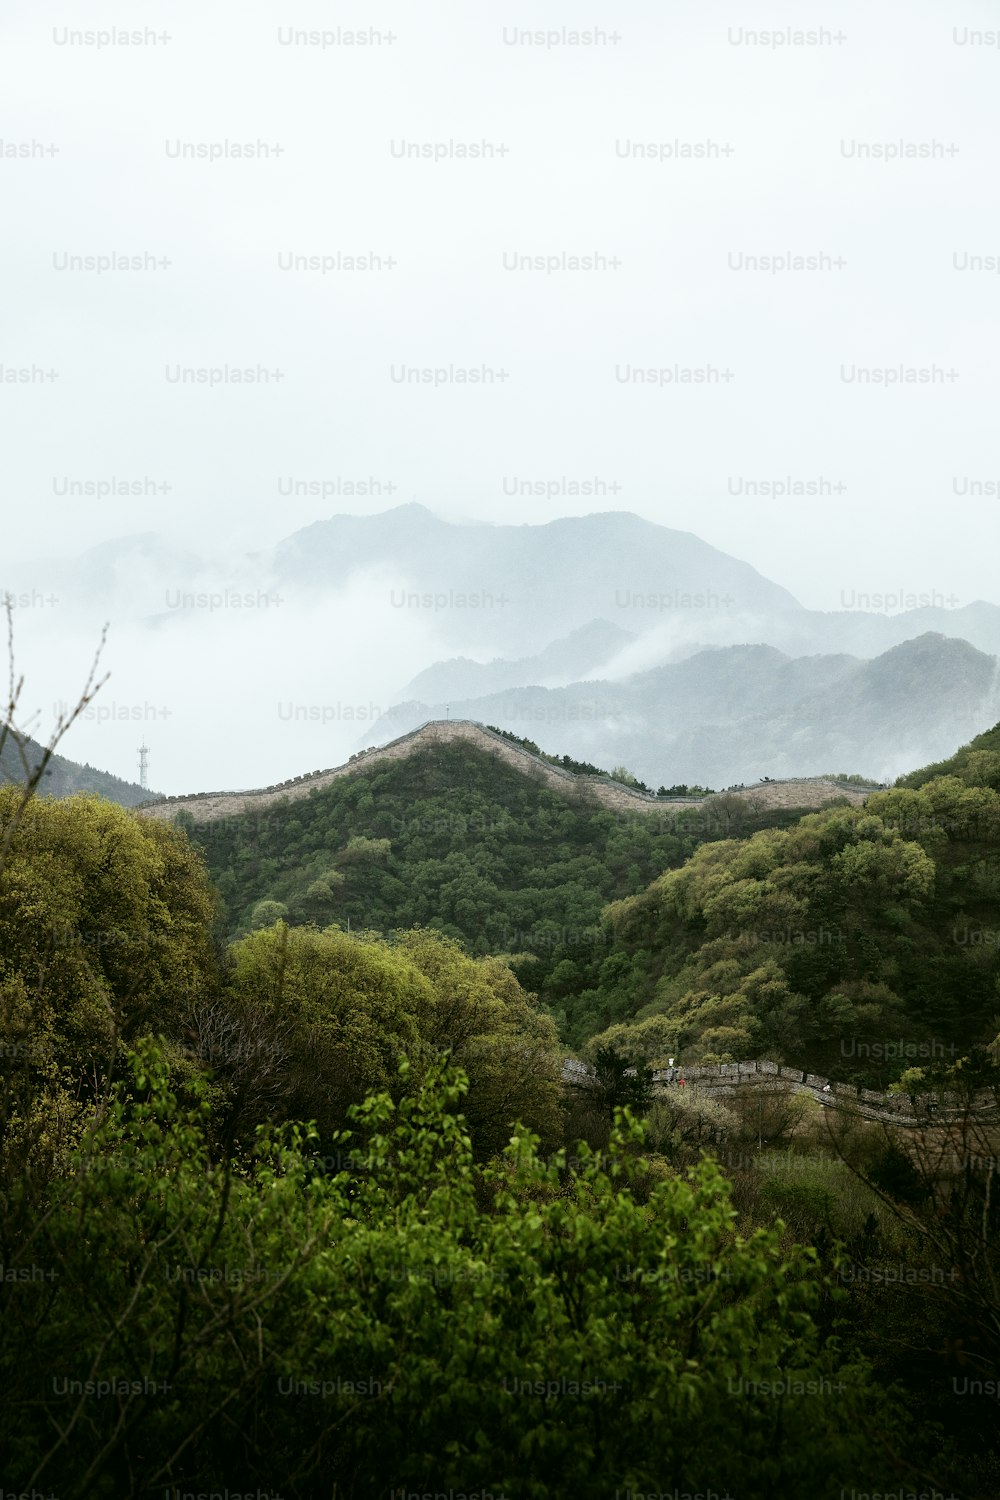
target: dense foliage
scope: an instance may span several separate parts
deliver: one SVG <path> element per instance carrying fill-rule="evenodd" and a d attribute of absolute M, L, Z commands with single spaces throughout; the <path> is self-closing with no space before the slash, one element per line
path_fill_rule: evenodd
<path fill-rule="evenodd" d="M 442 1051 L 464 1066 L 470 1078 L 468 1117 L 478 1155 L 488 1155 L 521 1118 L 550 1145 L 559 1135 L 557 1109 L 559 1050 L 556 1032 L 501 959 L 472 957 L 438 931 L 411 930 L 390 945 L 375 934 L 288 927 L 280 920 L 221 951 L 212 938 L 216 904 L 203 865 L 182 832 L 89 796 L 32 802 L 15 831 L 0 877 L 0 1048 L 6 1091 L 1 1105 L 15 1134 L 30 1134 L 30 1121 L 65 1115 L 71 1100 L 92 1099 L 116 1073 L 117 1047 L 154 1028 L 165 1036 L 171 1055 L 193 1073 L 204 1064 L 213 1067 L 217 1126 L 230 1139 L 246 1139 L 261 1122 L 310 1117 L 328 1135 L 345 1125 L 347 1107 L 395 1078 L 399 1055 L 410 1054 L 416 1079 Z M 0 836 L 18 801 L 15 788 L 0 789 Z"/>
<path fill-rule="evenodd" d="M 535 741 L 515 734 L 498 726 L 487 724 L 487 729 L 552 765 L 568 770 L 576 774 L 603 777 L 613 780 L 623 780 L 625 784 L 645 790 L 649 789 L 626 771 L 624 777 L 619 774 L 624 768 L 615 768 L 610 772 L 589 762 L 577 760 L 565 754 L 561 756 L 543 751 Z"/>
<path fill-rule="evenodd" d="M 611 905 L 607 915 L 614 937 L 608 954 L 590 967 L 594 986 L 574 997 L 592 1018 L 614 1023 L 602 1039 L 649 1063 L 660 1061 L 663 1053 L 682 1053 L 687 1060 L 728 1061 L 765 1055 L 841 1079 L 885 1084 L 915 1060 L 948 1059 L 993 1038 L 1000 1001 L 1000 859 L 1000 794 L 992 788 L 948 776 L 871 795 L 863 808 L 841 808 L 805 816 L 794 829 L 769 831 L 700 848 L 682 869 L 663 874 L 642 894 Z"/>
<path fill-rule="evenodd" d="M 596 776 L 618 781 L 634 789 L 650 792 L 651 788 L 623 766 L 614 767 L 610 772 L 588 762 L 583 762 L 566 755 L 558 756 L 543 751 L 534 741 L 493 725 L 486 725 L 488 729 L 553 765 L 571 771 L 576 774 Z M 655 793 L 659 797 L 705 797 L 713 794 L 715 789 L 698 785 L 677 784 L 668 788 L 662 784 Z"/>
<path fill-rule="evenodd" d="M 530 1124 L 548 1148 L 559 1142 L 561 1130 L 558 1108 L 560 1055 L 554 1023 L 539 1012 L 505 963 L 495 958 L 471 959 L 454 941 L 430 930 L 413 929 L 389 945 L 371 934 L 348 936 L 337 929 L 289 928 L 281 922 L 271 930 L 255 932 L 233 945 L 229 978 L 220 1008 L 227 1021 L 237 1020 L 240 1036 L 254 1036 L 252 1054 L 218 1060 L 243 1117 L 251 1120 L 312 1119 L 325 1139 L 344 1124 L 348 1108 L 372 1089 L 392 1087 L 400 1055 L 409 1055 L 411 1086 L 435 1057 L 444 1054 L 465 1068 L 470 1082 L 465 1114 L 478 1158 L 502 1148 L 516 1119 Z M 204 1026 L 206 1038 L 212 1034 L 214 1015 Z"/>
<path fill-rule="evenodd" d="M 463 746 L 444 746 L 374 767 L 361 776 L 345 777 L 285 807 L 186 827 L 201 848 L 235 927 L 251 927 L 257 900 L 280 902 L 292 921 L 338 922 L 383 930 L 429 924 L 466 941 L 475 953 L 547 950 L 573 933 L 588 934 L 599 922 L 602 907 L 614 893 L 643 887 L 661 868 L 682 862 L 698 841 L 676 818 L 641 815 L 625 819 L 603 809 L 571 802 L 489 755 Z"/>
<path fill-rule="evenodd" d="M 217 905 L 198 856 L 182 833 L 161 823 L 138 818 L 94 795 L 61 800 L 33 799 L 11 838 L 0 880 L 0 1025 L 13 1055 L 32 1056 L 35 1065 L 77 1068 L 111 1045 L 117 1035 L 128 1040 L 152 1025 L 176 1032 L 183 1012 L 215 991 L 219 969 L 210 930 Z M 19 788 L 0 786 L 0 845 L 21 801 Z"/>
<path fill-rule="evenodd" d="M 20 1224 L 4 1226 L 4 1263 L 40 1273 L 4 1287 L 0 1358 L 6 1396 L 0 1418 L 8 1473 L 18 1483 L 74 1496 L 157 1496 L 167 1489 L 245 1490 L 261 1486 L 290 1498 L 334 1494 L 353 1500 L 393 1491 L 592 1497 L 671 1486 L 747 1497 L 836 1495 L 844 1487 L 886 1488 L 896 1464 L 884 1445 L 904 1430 L 900 1401 L 877 1385 L 863 1359 L 844 1354 L 830 1324 L 836 1289 L 811 1250 L 783 1245 L 781 1224 L 739 1235 L 724 1177 L 707 1163 L 688 1182 L 671 1174 L 637 1195 L 639 1129 L 623 1114 L 606 1156 L 546 1160 L 525 1131 L 485 1173 L 477 1172 L 459 1106 L 464 1076 L 435 1070 L 414 1093 L 373 1095 L 354 1115 L 360 1168 L 320 1174 L 310 1131 L 262 1132 L 252 1158 L 240 1166 L 214 1158 L 206 1125 L 211 1107 L 198 1087 L 179 1100 L 161 1055 L 147 1044 L 137 1051 L 131 1076 L 52 1182 L 42 1223 L 18 1243 Z"/>
<path fill-rule="evenodd" d="M 898 779 L 895 785 L 908 788 L 919 788 L 928 781 L 943 776 L 956 776 L 968 784 L 991 787 L 1000 791 L 1000 723 L 974 738 L 947 760 L 924 767 Z"/>
<path fill-rule="evenodd" d="M 201 850 L 225 905 L 229 932 L 242 932 L 286 918 L 290 923 L 338 924 L 390 932 L 420 924 L 461 940 L 472 954 L 508 954 L 522 982 L 543 998 L 565 1027 L 564 1001 L 606 939 L 601 917 L 607 902 L 642 891 L 663 870 L 681 865 L 701 842 L 758 827 L 795 823 L 794 811 L 757 812 L 738 798 L 721 798 L 703 808 L 675 808 L 621 815 L 554 791 L 490 755 L 467 746 L 451 744 L 371 767 L 364 775 L 346 776 L 298 801 L 199 824 L 182 812 L 178 819 Z M 566 1036 L 578 1039 L 570 1024 Z"/>

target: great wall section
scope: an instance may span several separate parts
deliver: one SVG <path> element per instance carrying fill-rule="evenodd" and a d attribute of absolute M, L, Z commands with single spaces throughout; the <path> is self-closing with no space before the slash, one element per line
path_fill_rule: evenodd
<path fill-rule="evenodd" d="M 405 759 L 413 753 L 463 741 L 489 753 L 523 773 L 527 771 L 538 780 L 562 794 L 580 796 L 615 812 L 657 813 L 667 808 L 697 808 L 713 798 L 665 798 L 643 793 L 601 777 L 578 774 L 552 764 L 475 721 L 461 720 L 430 721 L 384 745 L 364 750 L 343 765 L 298 776 L 281 783 L 255 790 L 194 793 L 145 804 L 135 810 L 146 816 L 170 820 L 182 809 L 197 823 L 253 811 L 285 801 L 300 799 L 344 776 L 364 774 L 383 762 Z M 860 805 L 874 789 L 842 784 L 824 777 L 770 781 L 729 793 L 760 808 L 816 808 L 839 798 Z"/>
<path fill-rule="evenodd" d="M 964 1118 L 964 1109 L 957 1097 L 945 1094 L 889 1095 L 843 1083 L 833 1083 L 818 1075 L 763 1059 L 737 1063 L 696 1065 L 653 1070 L 653 1096 L 691 1085 L 723 1097 L 743 1089 L 807 1093 L 822 1105 L 888 1125 L 912 1129 L 943 1125 Z M 984 1091 L 971 1101 L 978 1124 L 1000 1122 L 1000 1103 L 991 1091 Z M 565 1059 L 562 1072 L 564 1082 L 586 1086 L 594 1081 L 594 1070 L 577 1059 Z"/>

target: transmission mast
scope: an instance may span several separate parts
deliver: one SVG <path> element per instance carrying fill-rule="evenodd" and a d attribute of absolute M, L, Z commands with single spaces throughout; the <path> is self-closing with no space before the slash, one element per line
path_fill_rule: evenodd
<path fill-rule="evenodd" d="M 138 748 L 139 760 L 139 785 L 144 790 L 148 789 L 148 747 L 144 744 Z"/>

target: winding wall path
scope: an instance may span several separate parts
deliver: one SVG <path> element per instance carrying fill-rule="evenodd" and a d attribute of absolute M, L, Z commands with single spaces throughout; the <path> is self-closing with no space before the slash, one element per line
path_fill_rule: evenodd
<path fill-rule="evenodd" d="M 652 814 L 704 806 L 711 798 L 658 798 L 600 777 L 577 774 L 546 761 L 475 721 L 463 720 L 430 721 L 383 746 L 366 749 L 341 766 L 308 773 L 268 787 L 251 790 L 194 793 L 149 804 L 136 809 L 142 816 L 171 820 L 182 808 L 198 823 L 241 814 L 304 797 L 343 776 L 363 774 L 384 762 L 403 759 L 422 750 L 462 741 L 486 751 L 521 772 L 527 772 L 552 789 L 567 795 L 579 795 L 613 811 Z M 840 797 L 860 805 L 874 788 L 857 788 L 820 777 L 768 782 L 729 794 L 761 807 L 816 808 Z"/>
<path fill-rule="evenodd" d="M 962 1112 L 955 1096 L 936 1094 L 916 1095 L 912 1104 L 909 1095 L 888 1095 L 847 1084 L 830 1083 L 823 1077 L 763 1060 L 728 1064 L 717 1064 L 654 1070 L 654 1093 L 678 1088 L 680 1079 L 724 1096 L 745 1088 L 776 1087 L 792 1092 L 805 1091 L 825 1106 L 849 1111 L 867 1119 L 910 1128 L 941 1124 L 959 1118 Z M 1000 1122 L 1000 1108 L 993 1094 L 987 1091 L 974 1098 L 976 1120 L 981 1123 Z M 582 1083 L 594 1076 L 593 1069 L 575 1059 L 565 1059 L 563 1066 L 563 1081 Z"/>

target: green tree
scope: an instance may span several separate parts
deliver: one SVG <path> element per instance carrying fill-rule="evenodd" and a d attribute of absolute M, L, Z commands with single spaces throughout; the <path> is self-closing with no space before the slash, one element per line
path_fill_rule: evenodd
<path fill-rule="evenodd" d="M 231 946 L 225 996 L 239 1018 L 241 1031 L 253 1031 L 261 1038 L 250 1056 L 238 1058 L 229 1082 L 237 1098 L 258 1094 L 260 1071 L 270 1051 L 283 1059 L 280 1100 L 274 1101 L 275 1118 L 313 1118 L 325 1135 L 344 1125 L 348 1105 L 361 1099 L 369 1089 L 389 1085 L 403 1052 L 421 1053 L 421 1038 L 433 999 L 432 988 L 412 964 L 383 945 L 349 936 L 335 927 L 322 931 L 279 923 L 272 928 L 255 931 Z"/>
<path fill-rule="evenodd" d="M 289 909 L 282 903 L 269 899 L 263 899 L 254 905 L 249 924 L 252 930 L 268 927 L 273 927 L 278 921 L 287 919 Z"/>
<path fill-rule="evenodd" d="M 216 903 L 200 859 L 183 834 L 161 822 L 142 818 L 97 797 L 76 796 L 59 801 L 37 799 L 17 817 L 0 882 L 0 1014 L 9 1039 L 45 1045 L 54 1062 L 82 1073 L 107 1064 L 116 1036 L 131 1039 L 154 1022 L 169 1034 L 179 1036 L 185 1012 L 218 986 L 218 962 L 211 935 Z M 0 826 L 19 814 L 20 789 L 0 787 Z M 29 997 L 31 1037 L 22 1037 L 19 1028 Z"/>
<path fill-rule="evenodd" d="M 534 997 L 525 992 L 507 964 L 494 957 L 471 959 L 456 941 L 422 928 L 398 936 L 395 945 L 431 983 L 435 999 L 423 1035 L 433 1049 L 446 1052 L 468 1075 L 469 1087 L 465 1108 L 477 1154 L 484 1158 L 503 1149 L 518 1119 L 531 1126 L 550 1148 L 559 1142 L 560 1049 L 553 1020 L 539 1011 Z"/>
<path fill-rule="evenodd" d="M 835 1495 L 859 1476 L 879 1490 L 896 1481 L 904 1443 L 915 1475 L 926 1475 L 921 1434 L 909 1435 L 900 1402 L 821 1328 L 824 1301 L 843 1296 L 809 1250 L 783 1245 L 781 1222 L 743 1237 L 736 1233 L 727 1182 L 709 1161 L 638 1194 L 642 1133 L 627 1111 L 619 1112 L 606 1156 L 542 1157 L 532 1134 L 518 1130 L 502 1161 L 480 1173 L 463 1116 L 464 1076 L 433 1067 L 411 1093 L 405 1064 L 396 1090 L 368 1097 L 339 1146 L 359 1152 L 357 1168 L 316 1176 L 310 1131 L 263 1132 L 253 1161 L 236 1170 L 212 1156 L 208 1101 L 193 1090 L 186 1105 L 173 1092 L 163 1054 L 144 1043 L 136 1052 L 131 1083 L 109 1102 L 36 1230 L 29 1253 L 54 1279 L 1 1286 L 0 1357 L 6 1386 L 0 1428 L 11 1480 L 60 1493 L 150 1497 L 191 1481 L 216 1489 L 237 1473 L 244 1489 L 279 1482 L 289 1500 L 333 1490 L 350 1500 L 398 1488 L 501 1491 L 533 1500 L 559 1493 L 597 1500 L 611 1485 L 642 1492 L 663 1483 L 747 1497 Z"/>
<path fill-rule="evenodd" d="M 617 1109 L 629 1107 L 641 1112 L 648 1106 L 652 1090 L 652 1070 L 644 1064 L 634 1064 L 611 1046 L 595 1044 L 590 1050 L 593 1072 L 591 1077 L 580 1082 L 579 1087 L 594 1095 L 607 1118 L 612 1120 Z"/>

